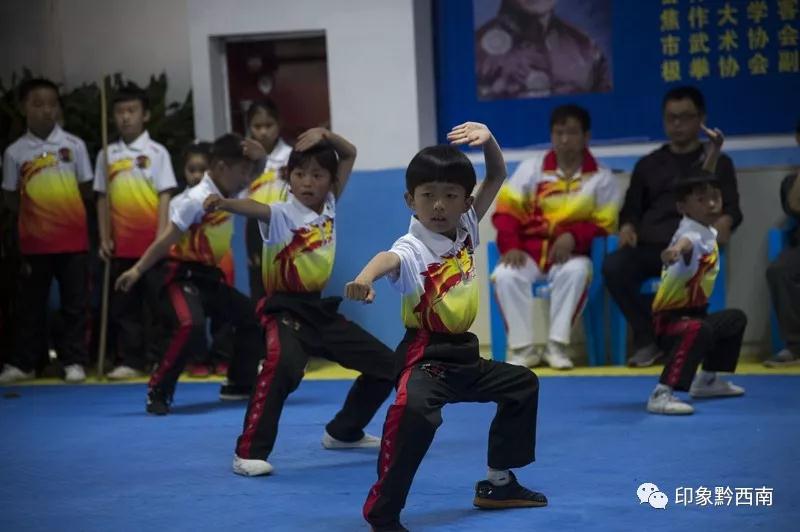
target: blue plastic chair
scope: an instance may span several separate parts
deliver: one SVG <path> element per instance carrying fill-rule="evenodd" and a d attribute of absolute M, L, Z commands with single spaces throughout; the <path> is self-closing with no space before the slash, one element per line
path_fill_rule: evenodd
<path fill-rule="evenodd" d="M 595 238 L 592 243 L 591 253 L 590 257 L 592 262 L 593 272 L 587 295 L 587 300 L 583 315 L 589 364 L 593 366 L 604 364 L 606 359 L 605 344 L 605 338 L 603 332 L 604 310 L 604 296 L 601 278 L 602 262 L 605 255 L 606 243 L 606 238 Z M 492 356 L 494 360 L 504 361 L 506 357 L 507 343 L 507 336 L 505 323 L 495 293 L 494 284 L 490 281 L 490 319 Z M 495 242 L 490 242 L 487 247 L 489 272 L 493 272 L 499 262 L 500 254 Z M 546 281 L 539 281 L 532 285 L 533 297 L 549 299 L 550 287 Z"/>
<path fill-rule="evenodd" d="M 790 235 L 797 225 L 793 218 L 785 223 L 783 227 L 770 229 L 768 233 L 768 261 L 771 263 L 775 261 L 788 244 Z M 770 307 L 770 319 L 771 341 L 773 353 L 777 353 L 782 350 L 785 346 L 780 330 L 774 306 L 771 302 Z"/>
<path fill-rule="evenodd" d="M 609 320 L 609 328 L 611 356 L 614 365 L 625 365 L 627 348 L 627 321 L 615 301 L 610 297 Z M 720 269 L 709 302 L 708 308 L 711 313 L 726 308 L 726 299 L 725 290 L 727 285 L 726 248 L 720 247 Z M 660 277 L 652 277 L 643 282 L 640 289 L 640 293 L 646 295 L 653 295 L 657 292 L 660 285 Z M 619 249 L 619 239 L 617 235 L 608 236 L 607 250 L 609 254 Z"/>

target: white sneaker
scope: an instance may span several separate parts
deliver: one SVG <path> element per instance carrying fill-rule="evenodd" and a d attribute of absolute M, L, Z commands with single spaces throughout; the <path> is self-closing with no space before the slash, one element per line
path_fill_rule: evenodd
<path fill-rule="evenodd" d="M 265 460 L 251 459 L 244 459 L 235 455 L 233 463 L 233 469 L 234 473 L 245 476 L 260 476 L 267 475 L 273 472 L 273 466 Z"/>
<path fill-rule="evenodd" d="M 25 372 L 14 366 L 6 363 L 1 374 L 0 372 L 0 384 L 6 384 L 22 380 L 35 379 L 35 371 Z"/>
<path fill-rule="evenodd" d="M 118 366 L 106 375 L 108 379 L 113 380 L 123 380 L 132 379 L 144 376 L 144 372 L 138 370 L 128 366 L 122 365 Z"/>
<path fill-rule="evenodd" d="M 544 359 L 551 368 L 562 370 L 571 369 L 575 366 L 567 354 L 565 346 L 557 342 L 549 341 L 544 355 Z"/>
<path fill-rule="evenodd" d="M 649 398 L 647 404 L 647 410 L 651 413 L 669 415 L 688 415 L 694 413 L 694 408 L 689 404 L 682 401 L 665 389 L 664 391 L 654 392 Z"/>
<path fill-rule="evenodd" d="M 64 367 L 65 375 L 64 380 L 68 383 L 79 383 L 85 381 L 86 375 L 83 367 L 79 364 L 72 364 Z"/>
<path fill-rule="evenodd" d="M 334 438 L 325 430 L 321 443 L 324 448 L 333 450 L 336 449 L 368 448 L 380 448 L 381 438 L 365 433 L 361 439 L 351 442 L 342 441 Z"/>
<path fill-rule="evenodd" d="M 689 394 L 694 398 L 702 398 L 725 397 L 741 396 L 745 393 L 745 389 L 721 378 L 715 377 L 709 382 L 704 379 L 698 374 L 695 377 L 690 388 Z"/>
<path fill-rule="evenodd" d="M 506 359 L 506 362 L 513 365 L 525 367 L 535 367 L 541 363 L 541 354 L 537 350 L 536 345 L 529 345 L 524 347 L 511 350 Z"/>

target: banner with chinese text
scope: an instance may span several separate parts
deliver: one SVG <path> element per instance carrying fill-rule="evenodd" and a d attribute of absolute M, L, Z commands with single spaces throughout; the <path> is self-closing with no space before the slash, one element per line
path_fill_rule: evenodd
<path fill-rule="evenodd" d="M 662 95 L 672 87 L 685 84 L 698 86 L 706 96 L 710 125 L 721 128 L 728 136 L 791 132 L 800 116 L 800 7 L 797 0 L 600 0 L 591 2 L 572 0 L 438 0 L 435 5 L 435 36 L 437 60 L 437 104 L 440 141 L 452 125 L 467 119 L 488 122 L 504 147 L 521 147 L 548 142 L 548 116 L 554 106 L 569 102 L 588 107 L 593 117 L 593 135 L 596 140 L 648 140 L 664 138 L 660 108 Z"/>

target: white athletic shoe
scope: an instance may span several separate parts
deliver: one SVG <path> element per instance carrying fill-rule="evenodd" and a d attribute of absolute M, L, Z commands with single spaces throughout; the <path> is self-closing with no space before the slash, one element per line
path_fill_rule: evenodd
<path fill-rule="evenodd" d="M 35 379 L 35 371 L 25 372 L 15 366 L 6 363 L 1 374 L 0 372 L 0 384 L 6 384 L 22 380 Z"/>
<path fill-rule="evenodd" d="M 64 380 L 68 383 L 79 383 L 85 381 L 86 375 L 83 367 L 79 364 L 72 364 L 64 367 L 65 375 Z"/>
<path fill-rule="evenodd" d="M 265 460 L 251 459 L 244 459 L 235 455 L 232 467 L 234 472 L 234 473 L 245 476 L 260 476 L 267 475 L 273 472 L 273 466 Z"/>
<path fill-rule="evenodd" d="M 326 431 L 325 431 L 321 442 L 323 447 L 330 450 L 360 448 L 380 448 L 381 438 L 365 433 L 361 439 L 351 442 L 342 441 L 334 438 Z"/>
<path fill-rule="evenodd" d="M 714 377 L 710 382 L 706 381 L 698 374 L 695 377 L 690 388 L 689 394 L 694 398 L 730 397 L 743 395 L 746 392 L 744 388 L 731 383 L 718 377 Z"/>
<path fill-rule="evenodd" d="M 132 379 L 144 376 L 144 372 L 138 370 L 128 366 L 122 365 L 118 366 L 106 375 L 108 379 L 113 380 L 125 380 Z"/>
<path fill-rule="evenodd" d="M 651 413 L 669 415 L 688 415 L 694 413 L 694 408 L 689 404 L 682 401 L 667 390 L 663 390 L 656 392 L 654 391 L 650 396 L 647 403 L 647 410 Z"/>
<path fill-rule="evenodd" d="M 544 359 L 551 368 L 562 370 L 571 369 L 575 366 L 567 354 L 565 346 L 557 342 L 549 341 L 544 355 Z"/>
<path fill-rule="evenodd" d="M 537 351 L 537 347 L 534 345 L 530 345 L 524 347 L 511 350 L 507 357 L 506 362 L 510 364 L 525 367 L 535 367 L 541 363 L 541 354 Z"/>

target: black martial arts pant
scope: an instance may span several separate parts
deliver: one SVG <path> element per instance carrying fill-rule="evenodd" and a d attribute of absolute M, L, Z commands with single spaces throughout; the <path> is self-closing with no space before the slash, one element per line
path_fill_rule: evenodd
<path fill-rule="evenodd" d="M 702 312 L 687 314 L 671 311 L 656 314 L 654 318 L 657 345 L 668 357 L 660 377 L 659 382 L 679 391 L 688 391 L 698 366 L 702 362 L 704 370 L 716 372 L 734 372 L 737 364 L 747 321 L 746 316 L 740 309 L 727 309 L 722 311 L 709 314 Z"/>
<path fill-rule="evenodd" d="M 149 390 L 171 399 L 178 379 L 191 354 L 207 348 L 206 321 L 208 317 L 221 322 L 229 321 L 234 329 L 234 353 L 228 371 L 228 382 L 233 385 L 250 386 L 254 383 L 259 362 L 263 357 L 263 346 L 260 329 L 251 300 L 224 282 L 223 273 L 217 268 L 194 262 L 167 260 L 158 265 L 153 274 L 160 276 L 160 282 L 154 281 L 150 284 L 160 286 L 158 297 L 161 319 L 164 323 L 164 334 L 156 340 L 161 359 L 149 382 Z"/>
<path fill-rule="evenodd" d="M 398 380 L 396 400 L 387 413 L 378 465 L 378 479 L 371 489 L 363 509 L 364 518 L 374 526 L 386 525 L 397 521 L 404 505 L 414 476 L 433 439 L 435 432 L 442 422 L 441 409 L 447 403 L 470 402 L 496 402 L 497 410 L 489 431 L 488 466 L 497 469 L 507 469 L 525 466 L 534 460 L 539 385 L 537 376 L 527 368 L 480 358 L 477 337 L 471 333 L 453 334 L 432 333 L 421 329 L 409 329 L 397 349 L 398 355 L 406 362 Z"/>
<path fill-rule="evenodd" d="M 87 253 L 48 254 L 26 255 L 22 257 L 22 270 L 19 280 L 16 310 L 18 327 L 15 351 L 9 362 L 27 373 L 46 364 L 48 349 L 47 318 L 48 298 L 52 281 L 56 279 L 59 285 L 60 301 L 60 313 L 63 320 L 64 331 L 57 348 L 59 359 L 63 365 L 79 364 L 85 366 L 89 364 L 88 347 L 90 334 L 89 303 L 90 282 Z"/>
<path fill-rule="evenodd" d="M 265 460 L 273 449 L 281 413 L 286 399 L 300 384 L 309 356 L 314 355 L 334 361 L 347 368 L 362 372 L 353 384 L 342 408 L 326 426 L 326 431 L 334 438 L 344 441 L 356 441 L 364 437 L 363 429 L 392 391 L 400 365 L 395 353 L 359 326 L 345 319 L 337 310 L 342 298 L 320 298 L 319 294 L 280 293 L 261 299 L 259 310 L 266 337 L 266 357 L 250 399 L 241 434 L 237 440 L 236 453 L 241 458 Z"/>

